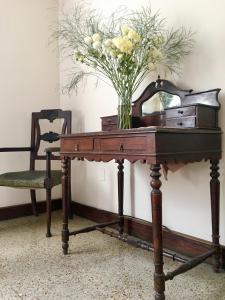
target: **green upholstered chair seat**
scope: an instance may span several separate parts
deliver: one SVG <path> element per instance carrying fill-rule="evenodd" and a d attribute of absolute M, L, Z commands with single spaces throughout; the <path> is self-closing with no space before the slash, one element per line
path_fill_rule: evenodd
<path fill-rule="evenodd" d="M 45 188 L 44 183 L 44 181 L 46 177 L 46 171 L 37 170 L 33 171 L 28 170 L 28 171 L 13 172 L 5 173 L 0 175 L 0 186 L 5 186 L 19 188 Z M 53 186 L 55 186 L 61 183 L 61 174 L 62 174 L 60 170 L 52 170 L 51 173 L 52 180 L 53 182 Z"/>

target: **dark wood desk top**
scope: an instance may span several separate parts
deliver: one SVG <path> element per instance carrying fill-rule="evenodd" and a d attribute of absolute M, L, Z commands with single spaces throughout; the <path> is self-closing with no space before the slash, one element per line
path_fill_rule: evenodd
<path fill-rule="evenodd" d="M 61 157 L 66 156 L 72 158 L 85 158 L 90 161 L 101 161 L 106 162 L 115 159 L 119 160 L 126 159 L 133 163 L 138 160 L 144 163 L 150 163 L 189 162 L 200 161 L 203 159 L 221 159 L 221 130 L 212 130 L 179 128 L 153 127 L 141 128 L 125 130 L 106 131 L 83 133 L 65 135 L 61 135 Z"/>

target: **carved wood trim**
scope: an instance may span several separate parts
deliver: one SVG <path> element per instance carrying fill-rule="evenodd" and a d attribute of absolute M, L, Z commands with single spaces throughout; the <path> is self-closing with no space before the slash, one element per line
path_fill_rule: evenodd
<path fill-rule="evenodd" d="M 47 142 L 52 143 L 59 140 L 59 134 L 55 132 L 50 131 L 50 132 L 45 133 L 41 135 L 40 134 L 40 139 Z"/>

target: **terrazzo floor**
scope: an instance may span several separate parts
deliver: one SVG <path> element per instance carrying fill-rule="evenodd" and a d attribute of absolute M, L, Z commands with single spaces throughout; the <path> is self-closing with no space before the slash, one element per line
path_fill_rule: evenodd
<path fill-rule="evenodd" d="M 45 236 L 45 216 L 41 215 L 37 218 L 32 216 L 0 222 L 0 300 L 7 300 L 43 300 L 58 300 L 65 299 L 88 300 L 136 300 L 140 299 L 147 300 L 153 299 L 153 254 L 133 247 L 99 232 L 94 232 L 80 235 L 70 238 L 70 251 L 68 256 L 62 256 L 60 235 L 61 225 L 61 212 L 54 212 L 52 229 L 53 237 L 48 240 Z M 225 299 L 225 273 L 215 274 L 209 265 L 204 264 L 166 283 L 166 300 L 220 300 Z M 76 217 L 71 223 L 70 228 L 77 229 L 93 223 L 88 220 Z M 180 264 L 165 258 L 165 271 L 172 270 Z"/>

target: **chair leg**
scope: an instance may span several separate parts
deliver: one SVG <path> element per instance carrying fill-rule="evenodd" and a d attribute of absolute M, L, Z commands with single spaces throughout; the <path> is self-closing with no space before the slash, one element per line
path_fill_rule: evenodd
<path fill-rule="evenodd" d="M 47 225 L 47 230 L 46 237 L 50 237 L 52 236 L 51 231 L 51 212 L 52 208 L 51 197 L 51 189 L 46 189 L 46 209 Z"/>
<path fill-rule="evenodd" d="M 36 199 L 36 191 L 33 189 L 34 190 L 30 190 L 31 201 L 32 207 L 32 211 L 35 216 L 38 216 L 37 206 Z"/>

